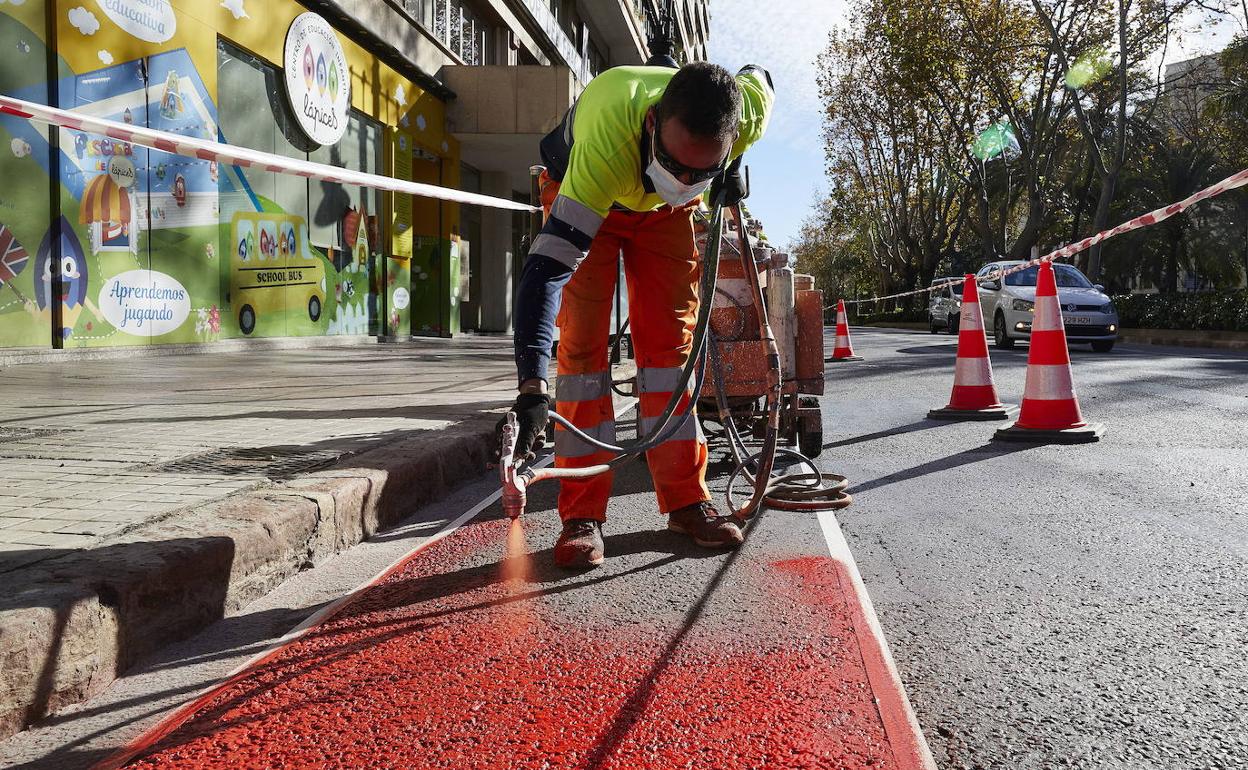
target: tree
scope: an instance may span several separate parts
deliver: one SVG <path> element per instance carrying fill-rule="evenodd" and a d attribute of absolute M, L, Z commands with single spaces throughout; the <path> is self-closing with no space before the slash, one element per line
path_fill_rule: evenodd
<path fill-rule="evenodd" d="M 930 280 L 940 263 L 949 258 L 965 220 L 969 189 L 960 181 L 967 175 L 955 154 L 949 151 L 949 136 L 966 133 L 917 95 L 926 89 L 914 80 L 919 64 L 929 55 L 937 37 L 925 22 L 927 4 L 911 0 L 863 0 L 851 14 L 850 28 L 833 33 L 820 60 L 820 87 L 826 115 L 825 140 L 829 175 L 833 180 L 832 209 L 847 212 L 828 224 L 845 228 L 867 246 L 868 259 L 884 292 L 905 291 Z"/>
<path fill-rule="evenodd" d="M 1210 0 L 1115 0 L 1111 39 L 1104 38 L 1105 26 L 1101 17 L 1108 4 L 1091 0 L 1030 0 L 1035 12 L 1049 34 L 1051 51 L 1065 75 L 1065 83 L 1075 95 L 1072 102 L 1077 122 L 1087 144 L 1087 157 L 1101 184 L 1091 227 L 1091 234 L 1108 228 L 1111 209 L 1130 150 L 1131 121 L 1150 123 L 1165 84 L 1160 72 L 1154 79 L 1146 70 L 1148 62 L 1159 49 L 1161 63 L 1176 20 L 1193 7 L 1212 8 Z M 1083 29 L 1092 30 L 1083 42 L 1094 47 L 1082 49 L 1104 55 L 1113 43 L 1117 49 L 1113 57 L 1091 66 L 1072 57 L 1072 32 Z M 1087 273 L 1094 282 L 1101 279 L 1103 245 L 1097 244 L 1089 250 Z M 1107 74 L 1102 84 L 1098 78 L 1071 78 L 1081 65 L 1096 75 Z M 1088 106 L 1082 93 L 1085 85 L 1093 86 L 1087 93 Z M 1143 116 L 1134 114 L 1133 106 L 1144 112 Z"/>

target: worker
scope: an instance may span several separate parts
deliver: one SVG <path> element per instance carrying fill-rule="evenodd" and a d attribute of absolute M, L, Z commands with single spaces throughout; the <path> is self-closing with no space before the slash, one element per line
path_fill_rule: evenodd
<path fill-rule="evenodd" d="M 732 206 L 745 195 L 740 169 L 741 154 L 764 134 L 775 97 L 769 73 L 749 65 L 734 76 L 718 65 L 698 61 L 678 69 L 650 66 L 616 67 L 593 79 L 556 129 L 540 142 L 545 169 L 539 180 L 545 222 L 523 268 L 516 302 L 515 348 L 520 390 L 513 407 L 518 419 L 518 457 L 530 456 L 541 440 L 549 414 L 548 367 L 556 322 L 559 328 L 556 392 L 558 413 L 591 437 L 615 443 L 614 416 L 608 354 L 611 312 L 621 253 L 628 290 L 642 429 L 652 430 L 670 399 L 691 352 L 701 266 L 694 239 L 693 215 L 704 192 Z M 714 508 L 705 479 L 708 450 L 695 414 L 663 444 L 646 453 L 660 512 L 667 514 L 667 527 L 705 547 L 726 548 L 742 544 L 742 523 Z M 587 479 L 563 479 L 557 503 L 563 526 L 553 551 L 556 565 L 586 569 L 605 560 L 602 532 L 612 481 L 610 472 Z M 556 425 L 556 467 L 575 468 L 600 464 L 614 457 Z M 693 395 L 687 392 L 679 404 L 682 412 Z"/>

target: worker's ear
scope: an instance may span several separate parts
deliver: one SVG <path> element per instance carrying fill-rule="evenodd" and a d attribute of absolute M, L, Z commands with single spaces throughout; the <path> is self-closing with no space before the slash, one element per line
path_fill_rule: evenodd
<path fill-rule="evenodd" d="M 647 112 L 645 123 L 645 128 L 647 132 L 653 132 L 655 129 L 657 121 L 657 113 L 655 108 L 651 107 Z"/>

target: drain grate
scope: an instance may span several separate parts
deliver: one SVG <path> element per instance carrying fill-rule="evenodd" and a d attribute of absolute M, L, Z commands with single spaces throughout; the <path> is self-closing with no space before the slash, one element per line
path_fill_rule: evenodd
<path fill-rule="evenodd" d="M 332 465 L 342 456 L 342 452 L 327 450 L 311 450 L 296 446 L 278 446 L 272 447 L 219 449 L 178 459 L 147 469 L 153 472 L 176 474 L 197 474 L 240 476 L 262 476 L 275 480 L 285 480 Z"/>

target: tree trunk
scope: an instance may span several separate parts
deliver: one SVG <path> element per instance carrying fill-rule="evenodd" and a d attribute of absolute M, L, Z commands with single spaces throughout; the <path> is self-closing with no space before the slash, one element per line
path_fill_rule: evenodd
<path fill-rule="evenodd" d="M 1172 227 L 1166 227 L 1167 239 L 1167 250 L 1161 291 L 1170 295 L 1178 292 L 1178 275 L 1180 251 L 1182 243 L 1182 231 Z"/>
<path fill-rule="evenodd" d="M 978 199 L 978 212 L 982 227 L 981 236 L 981 254 L 984 262 L 991 262 L 996 256 L 994 243 L 995 237 L 992 230 L 989 200 L 985 194 L 979 194 Z M 983 180 L 981 176 L 981 185 Z"/>
<path fill-rule="evenodd" d="M 1114 169 L 1102 181 L 1101 189 L 1090 235 L 1094 235 L 1108 228 L 1111 205 L 1114 199 L 1120 171 Z M 1089 251 L 1087 276 L 1094 283 L 1101 283 L 1102 263 L 1102 252 L 1103 244 L 1098 244 L 1091 247 Z"/>

